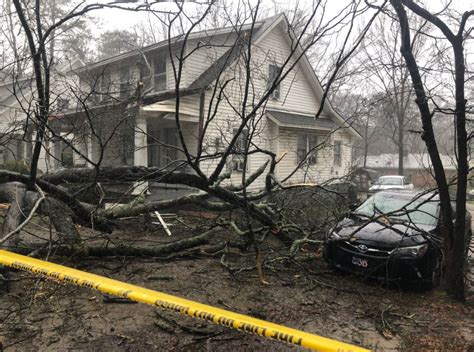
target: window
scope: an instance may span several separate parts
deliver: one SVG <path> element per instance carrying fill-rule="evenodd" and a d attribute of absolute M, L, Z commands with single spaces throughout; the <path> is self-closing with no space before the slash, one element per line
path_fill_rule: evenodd
<path fill-rule="evenodd" d="M 355 213 L 372 217 L 379 214 L 393 213 L 390 217 L 390 219 L 396 219 L 405 221 L 409 221 L 416 225 L 416 224 L 436 226 L 438 220 L 439 210 L 439 203 L 438 201 L 413 198 L 407 195 L 399 194 L 392 194 L 376 193 L 375 195 L 369 198 L 360 206 L 355 211 Z M 402 209 L 407 211 L 401 211 Z"/>
<path fill-rule="evenodd" d="M 279 76 L 281 69 L 279 66 L 270 64 L 269 67 L 268 88 L 269 89 L 272 87 L 275 82 L 275 80 L 279 79 Z M 275 99 L 279 99 L 280 97 L 280 84 L 279 84 L 277 85 L 276 85 L 274 90 L 271 95 L 271 97 Z"/>
<path fill-rule="evenodd" d="M 83 84 L 88 86 L 88 90 L 87 88 L 84 89 L 87 97 L 87 103 L 93 105 L 94 105 L 98 104 L 100 100 L 100 96 L 97 91 L 100 91 L 100 77 L 96 77 L 94 78 L 90 77 L 90 78 L 86 80 Z"/>
<path fill-rule="evenodd" d="M 298 135 L 297 158 L 297 162 L 300 163 L 304 161 L 309 164 L 317 164 L 318 154 L 317 148 L 318 146 L 318 136 L 309 134 Z"/>
<path fill-rule="evenodd" d="M 18 139 L 17 141 L 16 139 L 16 154 L 15 156 L 17 161 L 23 160 L 24 158 L 24 144 L 22 140 Z"/>
<path fill-rule="evenodd" d="M 110 89 L 110 76 L 109 72 L 105 71 L 102 74 L 100 82 L 100 90 L 99 94 L 100 94 L 99 100 L 101 101 L 105 101 L 106 100 L 108 95 L 109 95 Z"/>
<path fill-rule="evenodd" d="M 148 166 L 164 167 L 177 160 L 178 160 L 178 151 L 175 147 L 179 145 L 178 136 L 178 132 L 176 128 L 159 128 L 159 126 L 155 124 L 149 123 L 147 126 L 147 131 L 148 135 L 147 139 L 148 149 Z"/>
<path fill-rule="evenodd" d="M 178 151 L 176 148 L 170 147 L 166 147 L 169 146 L 177 146 L 178 142 L 178 132 L 176 128 L 165 128 L 164 131 L 164 142 L 166 146 L 164 147 L 164 163 L 165 165 L 177 160 L 178 158 Z"/>
<path fill-rule="evenodd" d="M 248 138 L 248 129 L 243 129 L 238 137 L 234 146 L 234 153 L 232 159 L 232 170 L 241 172 L 244 170 L 245 158 L 246 142 Z M 238 129 L 236 127 L 233 131 L 234 137 L 238 133 Z"/>
<path fill-rule="evenodd" d="M 166 53 L 161 53 L 155 57 L 153 66 L 154 70 L 153 74 L 154 90 L 157 91 L 161 91 L 166 90 L 167 86 L 166 67 Z"/>
<path fill-rule="evenodd" d="M 74 166 L 74 162 L 73 151 L 69 143 L 66 143 L 64 140 L 60 139 L 56 139 L 54 142 L 54 156 L 57 161 L 57 167 L 62 167 L 69 168 Z"/>
<path fill-rule="evenodd" d="M 133 165 L 134 161 L 135 141 L 134 130 L 130 128 L 128 124 L 124 124 L 121 129 L 118 135 L 119 147 L 121 150 L 121 161 L 123 165 Z"/>
<path fill-rule="evenodd" d="M 60 111 L 61 111 L 69 109 L 70 102 L 69 99 L 63 98 L 58 97 L 57 100 L 57 110 Z"/>
<path fill-rule="evenodd" d="M 337 166 L 341 166 L 342 161 L 341 146 L 341 141 L 334 141 L 334 165 Z"/>
<path fill-rule="evenodd" d="M 129 97 L 131 92 L 130 71 L 128 67 L 120 69 L 120 87 L 119 85 L 120 96 L 121 100 Z"/>

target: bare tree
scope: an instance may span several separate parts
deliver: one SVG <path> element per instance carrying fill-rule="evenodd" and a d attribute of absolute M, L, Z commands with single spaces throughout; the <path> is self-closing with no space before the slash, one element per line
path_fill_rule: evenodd
<path fill-rule="evenodd" d="M 406 132 L 417 129 L 411 106 L 413 100 L 414 92 L 409 80 L 409 71 L 403 62 L 403 58 L 398 49 L 400 38 L 397 21 L 387 16 L 381 16 L 372 28 L 370 34 L 366 39 L 359 56 L 359 64 L 363 66 L 366 77 L 371 83 L 373 90 L 378 92 L 380 120 L 387 120 L 380 126 L 380 131 L 386 131 L 386 137 L 392 140 L 398 151 L 398 174 L 403 176 L 404 168 L 403 163 L 408 140 Z M 415 40 L 412 42 L 413 52 L 416 58 L 425 50 L 424 40 L 415 36 Z M 414 23 L 418 32 L 425 29 L 426 23 Z"/>
<path fill-rule="evenodd" d="M 298 156 L 296 165 L 291 163 L 287 176 L 279 177 L 275 170 L 286 161 L 285 154 L 277 156 L 271 147 L 272 140 L 265 140 L 262 132 L 265 127 L 267 105 L 278 95 L 283 102 L 297 80 L 298 66 L 305 60 L 305 54 L 339 26 L 345 28 L 342 42 L 327 80 L 326 89 L 319 92 L 312 110 L 316 120 L 329 108 L 328 91 L 349 58 L 359 46 L 379 11 L 375 11 L 357 32 L 354 21 L 369 8 L 359 2 L 354 2 L 328 21 L 319 20 L 326 12 L 319 2 L 312 8 L 299 32 L 294 32 L 283 16 L 276 17 L 271 21 L 261 21 L 260 7 L 242 6 L 237 14 L 222 10 L 223 22 L 230 24 L 231 31 L 224 35 L 196 36 L 198 29 L 206 33 L 205 23 L 214 5 L 212 1 L 193 14 L 186 13 L 182 3 L 175 3 L 175 10 L 164 13 L 145 4 L 94 4 L 76 8 L 47 28 L 38 29 L 28 18 L 41 22 L 39 1 L 32 7 L 25 8 L 23 2 L 13 1 L 29 44 L 35 80 L 35 96 L 33 108 L 23 110 L 34 126 L 35 139 L 28 176 L 7 172 L 8 180 L 26 184 L 30 190 L 39 186 L 50 197 L 60 200 L 72 212 L 65 212 L 74 222 L 100 229 L 110 229 L 110 219 L 150 212 L 186 204 L 194 204 L 214 210 L 241 209 L 247 221 L 232 228 L 246 234 L 249 244 L 257 246 L 257 238 L 271 233 L 290 246 L 293 252 L 314 234 L 315 229 L 305 230 L 290 219 L 283 218 L 264 200 L 275 189 L 287 187 L 287 181 L 297 174 L 316 182 L 322 178 L 314 174 L 314 162 L 325 155 L 330 158 L 335 147 L 333 136 L 350 129 L 350 121 L 343 121 L 317 141 L 307 138 L 304 149 L 289 151 Z M 151 83 L 159 84 L 165 69 L 159 60 L 151 60 L 151 53 L 141 49 L 128 53 L 139 67 L 132 73 L 122 74 L 119 67 L 105 63 L 75 71 L 80 82 L 65 82 L 65 89 L 77 104 L 67 108 L 52 104 L 51 65 L 46 44 L 50 35 L 68 21 L 81 16 L 89 11 L 109 6 L 161 15 L 160 22 L 167 25 L 167 42 L 162 51 L 171 68 L 166 73 L 172 80 L 171 89 L 152 92 Z M 107 182 L 131 184 L 153 182 L 187 186 L 200 192 L 169 200 L 159 200 L 141 204 L 133 202 L 111 209 L 103 209 L 103 187 Z M 164 136 L 159 137 L 141 121 L 140 113 L 146 113 L 145 106 L 170 102 L 166 107 L 170 133 L 177 135 L 177 142 L 171 142 Z M 38 160 L 49 139 L 64 144 L 59 153 L 48 153 L 60 164 L 66 164 L 71 152 L 80 161 L 76 167 L 38 176 Z M 274 49 L 258 45 L 258 38 L 275 22 L 281 25 L 282 34 L 288 37 L 288 51 L 276 58 Z M 160 152 L 160 163 L 148 167 L 146 160 L 131 165 L 130 154 L 153 148 Z M 185 72 L 186 63 L 196 54 L 203 63 L 209 63 L 208 68 L 190 83 L 189 72 Z M 99 189 L 102 194 L 97 204 L 83 204 L 76 198 L 87 189 Z M 189 124 L 184 118 L 190 103 L 199 108 L 197 131 L 188 128 Z M 64 187 L 76 183 L 82 184 L 76 193 Z M 18 215 L 9 228 L 18 228 L 22 216 Z M 250 173 L 247 166 L 251 163 L 260 163 Z M 215 117 L 224 113 L 233 117 L 224 120 Z M 310 27 L 317 18 L 319 25 L 316 31 Z M 337 179 L 345 175 L 335 174 L 330 179 Z M 311 74 L 311 64 L 304 63 Z M 12 202 L 16 195 L 5 197 Z M 15 214 L 21 214 L 21 205 Z M 270 73 L 268 62 L 273 68 Z"/>
<path fill-rule="evenodd" d="M 453 31 L 451 27 L 450 18 L 442 20 L 443 11 L 439 13 L 434 13 L 410 0 L 391 0 L 391 4 L 395 10 L 400 23 L 401 39 L 401 51 L 409 71 L 416 96 L 416 102 L 419 108 L 423 130 L 422 137 L 425 142 L 433 165 L 433 169 L 440 197 L 442 222 L 443 226 L 445 259 L 444 264 L 444 278 L 448 292 L 457 299 L 465 300 L 465 285 L 464 281 L 465 267 L 465 255 L 467 243 L 465 236 L 466 220 L 466 196 L 467 176 L 469 171 L 467 149 L 468 139 L 466 125 L 465 66 L 465 44 L 469 37 L 470 29 L 466 28 L 469 18 L 474 14 L 473 10 L 464 12 L 456 21 L 457 30 Z M 433 128 L 433 115 L 440 112 L 436 105 L 427 92 L 426 83 L 423 79 L 423 72 L 413 52 L 412 35 L 412 30 L 407 12 L 413 13 L 427 21 L 439 30 L 442 40 L 448 42 L 452 49 L 453 67 L 452 78 L 454 82 L 455 100 L 454 106 L 449 112 L 454 115 L 456 128 L 457 176 L 456 200 L 455 205 L 456 212 L 453 219 L 453 210 L 450 198 L 448 181 L 445 174 Z M 430 103 L 434 104 L 434 109 L 430 107 Z"/>

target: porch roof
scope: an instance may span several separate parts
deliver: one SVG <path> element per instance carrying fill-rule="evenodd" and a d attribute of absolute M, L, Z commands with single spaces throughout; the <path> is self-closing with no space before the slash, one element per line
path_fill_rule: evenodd
<path fill-rule="evenodd" d="M 162 117 L 166 119 L 174 119 L 174 114 L 176 110 L 175 100 L 167 100 L 158 102 L 148 105 L 142 107 L 141 110 L 148 116 L 152 117 L 152 115 Z M 199 118 L 199 109 L 194 107 L 187 104 L 183 104 L 179 109 L 180 117 L 181 121 L 198 122 Z"/>
<path fill-rule="evenodd" d="M 282 111 L 274 110 L 267 109 L 267 116 L 276 124 L 281 127 L 304 129 L 323 130 L 333 130 L 335 127 L 335 123 L 330 119 L 322 117 L 316 119 L 314 116 L 291 112 Z"/>

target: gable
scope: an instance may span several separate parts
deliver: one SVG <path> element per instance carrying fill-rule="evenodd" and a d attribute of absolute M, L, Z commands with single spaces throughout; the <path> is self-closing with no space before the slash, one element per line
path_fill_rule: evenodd
<path fill-rule="evenodd" d="M 286 110 L 297 113 L 310 114 L 315 114 L 319 108 L 319 100 L 314 91 L 299 61 L 281 83 L 280 86 L 280 98 L 276 99 L 270 98 L 267 105 L 270 108 Z M 290 54 L 291 49 L 287 39 L 288 37 L 287 33 L 283 31 L 281 24 L 273 28 L 265 37 L 260 39 L 255 45 L 255 65 L 262 68 L 265 77 L 268 77 L 269 66 L 273 64 L 281 67 Z M 296 55 L 292 55 L 294 56 L 286 66 L 288 68 L 295 64 L 296 59 Z"/>
<path fill-rule="evenodd" d="M 280 104 L 282 109 L 305 113 L 316 114 L 320 106 L 324 93 L 321 85 L 307 56 L 304 54 L 295 65 L 293 69 L 282 82 L 282 90 L 285 100 L 284 105 Z M 291 38 L 292 32 L 288 30 L 288 23 L 285 17 L 285 21 L 280 21 L 277 26 L 261 40 L 261 46 L 275 48 L 276 54 L 281 56 L 281 61 L 285 60 L 291 52 L 290 42 L 296 40 L 296 38 Z M 353 136 L 358 139 L 362 138 L 360 134 L 335 110 L 330 102 L 326 99 L 320 118 L 330 118 L 339 126 L 345 129 Z M 286 67 L 291 67 L 302 52 L 302 48 L 299 46 L 293 55 L 294 57 Z M 275 104 L 269 104 L 269 106 L 275 106 Z M 286 96 L 284 94 L 286 89 Z"/>
<path fill-rule="evenodd" d="M 280 84 L 280 99 L 268 98 L 267 107 L 274 109 L 286 110 L 293 113 L 315 115 L 320 107 L 320 102 L 323 96 L 323 90 L 308 59 L 304 54 L 295 65 L 296 60 L 302 51 L 298 47 L 287 67 L 295 66 Z M 253 42 L 251 75 L 253 80 L 252 89 L 258 90 L 261 96 L 265 93 L 270 64 L 282 66 L 291 52 L 290 41 L 290 34 L 287 29 L 288 25 L 286 19 L 282 14 L 265 20 L 254 33 L 252 37 Z M 206 70 L 190 84 L 188 88 L 206 88 L 213 84 L 218 74 L 222 69 L 234 71 L 239 64 L 240 53 L 235 50 L 229 49 Z M 361 138 L 360 134 L 347 123 L 332 107 L 327 99 L 321 117 L 329 118 L 335 121 L 337 125 L 347 129 L 350 134 L 357 138 Z M 235 85 L 242 84 L 242 78 Z"/>

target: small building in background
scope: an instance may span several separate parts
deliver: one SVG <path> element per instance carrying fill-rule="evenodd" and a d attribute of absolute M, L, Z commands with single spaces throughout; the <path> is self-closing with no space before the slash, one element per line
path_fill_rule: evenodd
<path fill-rule="evenodd" d="M 419 188 L 428 187 L 432 187 L 436 185 L 433 175 L 434 175 L 430 158 L 427 153 L 409 153 L 403 158 L 404 168 L 403 176 L 406 176 L 415 187 Z M 374 155 L 368 156 L 366 162 L 366 168 L 376 171 L 380 176 L 389 175 L 398 175 L 398 154 L 394 153 L 385 153 L 387 154 Z M 455 177 L 457 172 L 456 163 L 454 156 L 445 155 L 441 154 L 440 156 L 443 164 L 447 179 L 449 180 Z M 362 166 L 360 161 L 357 163 Z"/>

